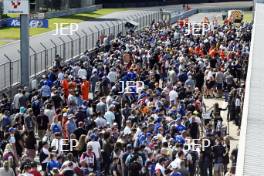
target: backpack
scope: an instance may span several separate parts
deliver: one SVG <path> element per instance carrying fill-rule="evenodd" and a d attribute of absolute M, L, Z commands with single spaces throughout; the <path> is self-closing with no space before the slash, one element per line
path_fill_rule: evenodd
<path fill-rule="evenodd" d="M 135 155 L 133 153 L 129 161 L 128 167 L 129 175 L 132 176 L 139 176 L 141 173 L 140 174 L 142 167 L 141 165 L 137 160 L 139 156 L 140 155 Z"/>
<path fill-rule="evenodd" d="M 53 133 L 60 132 L 61 132 L 61 130 L 58 124 L 54 124 L 56 125 L 53 125 L 52 130 Z"/>

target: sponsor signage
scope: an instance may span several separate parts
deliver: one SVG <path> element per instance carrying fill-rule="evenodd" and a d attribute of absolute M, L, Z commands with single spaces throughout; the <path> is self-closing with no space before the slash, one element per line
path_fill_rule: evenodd
<path fill-rule="evenodd" d="M 19 14 L 29 14 L 29 1 L 27 0 L 4 0 L 4 4 L 3 2 L 4 8 L 4 14 L 16 13 Z"/>
<path fill-rule="evenodd" d="M 34 28 L 48 28 L 48 20 L 46 19 L 32 19 L 30 20 L 29 21 L 29 27 Z M 20 21 L 19 19 L 11 18 L 7 20 L 5 26 L 10 27 L 20 27 Z"/>

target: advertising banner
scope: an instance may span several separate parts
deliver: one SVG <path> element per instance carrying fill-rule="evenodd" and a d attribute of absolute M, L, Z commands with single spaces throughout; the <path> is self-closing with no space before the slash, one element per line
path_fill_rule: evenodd
<path fill-rule="evenodd" d="M 4 14 L 16 13 L 21 14 L 29 14 L 29 1 L 27 0 L 4 0 Z"/>
<path fill-rule="evenodd" d="M 34 28 L 48 28 L 48 20 L 46 19 L 32 19 L 30 20 L 29 21 L 29 27 Z M 7 20 L 5 24 L 6 27 L 20 27 L 20 21 L 19 19 L 11 18 Z"/>

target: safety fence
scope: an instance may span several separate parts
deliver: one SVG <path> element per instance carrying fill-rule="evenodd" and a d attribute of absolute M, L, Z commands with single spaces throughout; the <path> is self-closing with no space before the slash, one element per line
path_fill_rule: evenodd
<path fill-rule="evenodd" d="M 70 36 L 60 37 L 55 39 L 50 40 L 51 45 L 43 44 L 40 40 L 40 44 L 43 49 L 39 51 L 30 46 L 29 71 L 30 76 L 31 80 L 36 79 L 38 76 L 47 71 L 53 66 L 54 61 L 57 54 L 61 56 L 62 62 L 66 62 L 70 60 L 75 59 L 82 55 L 87 50 L 91 52 L 95 49 L 98 40 L 100 40 L 101 36 L 112 36 L 113 38 L 120 33 L 125 34 L 127 30 L 125 26 L 126 22 L 130 21 L 134 21 L 138 23 L 137 29 L 140 30 L 148 26 L 155 20 L 161 20 L 161 13 L 158 11 L 141 11 L 143 12 L 135 15 L 128 16 L 127 18 L 109 21 L 100 22 L 93 27 L 89 28 L 86 30 L 78 30 L 74 35 Z M 0 92 L 6 92 L 8 91 L 11 95 L 13 90 L 11 89 L 18 87 L 20 84 L 21 75 L 20 70 L 20 58 L 9 58 L 6 54 L 4 58 L 0 58 L 7 61 L 7 62 L 0 65 Z M 13 51 L 16 52 L 21 52 L 19 51 Z"/>

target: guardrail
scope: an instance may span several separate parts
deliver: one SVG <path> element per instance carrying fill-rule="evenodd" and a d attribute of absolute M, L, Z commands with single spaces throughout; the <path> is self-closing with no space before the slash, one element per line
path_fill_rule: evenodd
<path fill-rule="evenodd" d="M 119 33 L 125 34 L 126 31 L 125 24 L 128 20 L 132 20 L 138 22 L 139 26 L 138 27 L 139 30 L 151 24 L 153 20 L 161 20 L 161 14 L 159 11 L 153 12 L 143 12 L 139 15 L 133 15 L 125 19 L 114 21 L 107 21 L 94 29 L 89 29 L 91 33 L 87 33 L 87 31 L 79 31 L 75 33 L 74 37 L 68 36 L 64 38 L 59 38 L 61 42 L 51 40 L 52 45 L 48 46 L 40 42 L 43 49 L 37 52 L 30 46 L 29 70 L 31 80 L 36 78 L 43 73 L 47 72 L 53 65 L 56 54 L 60 55 L 63 59 L 63 62 L 77 58 L 83 54 L 87 50 L 91 52 L 95 49 L 97 41 L 99 40 L 101 35 L 111 36 L 115 37 Z M 8 92 L 11 96 L 13 92 L 13 88 L 20 86 L 20 60 L 18 57 L 14 62 L 14 58 L 9 58 L 6 54 L 4 58 L 0 58 L 8 61 L 0 66 L 0 88 L 1 92 Z"/>
<path fill-rule="evenodd" d="M 95 30 L 90 28 L 89 29 L 91 32 L 89 34 L 85 31 L 81 31 L 77 32 L 75 38 L 69 37 L 64 38 L 60 38 L 60 43 L 51 40 L 52 46 L 41 44 L 43 50 L 39 51 L 35 51 L 32 47 L 30 50 L 31 51 L 30 60 L 30 71 L 31 79 L 35 78 L 42 73 L 47 71 L 51 67 L 57 53 L 65 60 L 76 58 L 82 54 L 86 50 L 90 51 L 94 49 L 97 41 L 101 35 L 109 35 L 116 36 L 119 32 L 125 33 L 125 22 L 130 19 L 139 23 L 139 30 L 151 24 L 152 20 L 160 20 L 162 16 L 160 11 L 142 11 L 141 15 L 134 15 L 122 20 L 112 21 L 110 20 L 105 22 L 105 25 L 97 25 L 100 27 L 95 27 Z M 7 56 L 4 58 L 0 58 L 1 59 L 5 59 L 7 62 L 1 65 L 0 66 L 0 72 L 4 74 L 0 75 L 0 91 L 5 92 L 9 91 L 10 94 L 12 94 L 12 88 L 19 86 L 20 76 L 20 62 L 18 57 L 17 60 L 13 61 Z M 180 13 L 170 12 L 170 23 L 175 23 L 177 20 L 185 18 L 200 12 L 200 10 L 205 11 L 205 8 L 194 9 Z M 220 7 L 216 7 L 207 9 L 211 11 L 213 9 L 217 10 Z M 223 11 L 229 8 L 222 8 Z M 232 7 L 235 8 L 240 8 L 238 7 Z"/>

